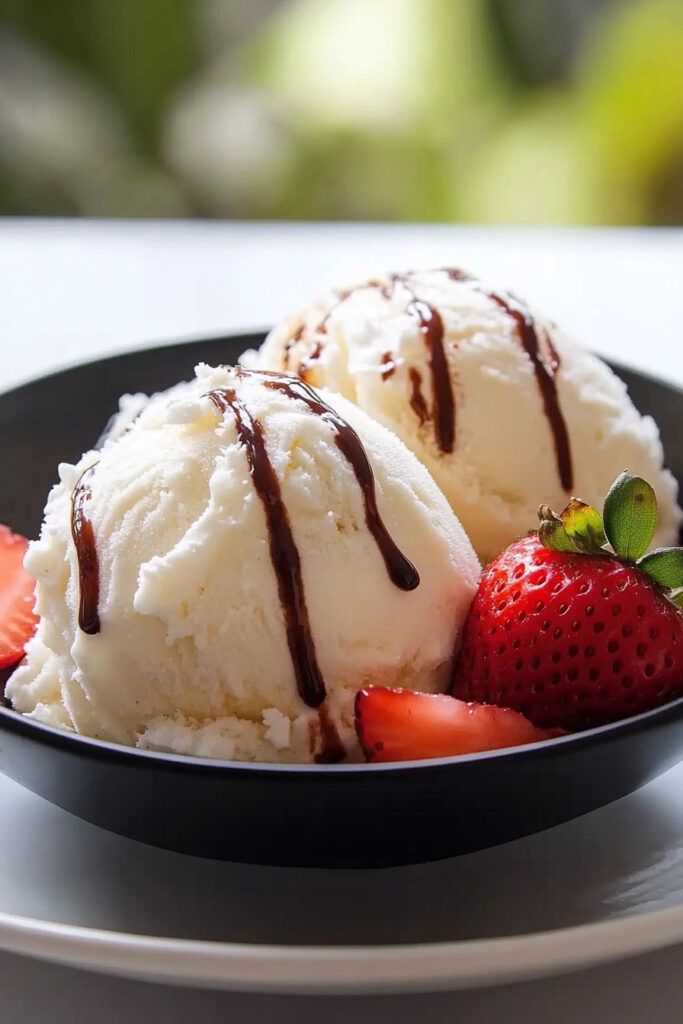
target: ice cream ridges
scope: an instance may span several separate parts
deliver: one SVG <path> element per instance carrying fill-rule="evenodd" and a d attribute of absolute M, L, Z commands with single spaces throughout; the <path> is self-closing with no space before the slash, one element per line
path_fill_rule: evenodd
<path fill-rule="evenodd" d="M 39 720 L 121 743 L 207 756 L 267 761 L 311 761 L 361 757 L 353 726 L 353 699 L 359 687 L 376 682 L 438 692 L 448 686 L 458 634 L 479 580 L 479 566 L 467 536 L 428 473 L 395 436 L 341 397 L 316 392 L 292 377 L 201 366 L 193 383 L 149 403 L 120 436 L 85 454 L 76 466 L 64 465 L 48 501 L 40 540 L 32 544 L 25 565 L 37 581 L 38 632 L 28 645 L 26 662 L 11 678 L 6 691 L 15 708 Z"/>
<path fill-rule="evenodd" d="M 622 382 L 598 359 L 567 337 L 555 324 L 531 312 L 524 302 L 506 292 L 490 288 L 460 269 L 442 269 L 415 273 L 385 274 L 358 286 L 337 291 L 275 327 L 259 351 L 244 356 L 247 365 L 295 373 L 315 386 L 324 386 L 348 398 L 396 433 L 427 467 L 453 507 L 483 562 L 488 562 L 533 524 L 538 503 L 545 502 L 561 507 L 572 494 L 598 504 L 616 475 L 625 468 L 650 480 L 659 498 L 660 518 L 655 543 L 674 543 L 680 521 L 675 480 L 663 467 L 663 455 L 656 424 L 636 411 Z"/>

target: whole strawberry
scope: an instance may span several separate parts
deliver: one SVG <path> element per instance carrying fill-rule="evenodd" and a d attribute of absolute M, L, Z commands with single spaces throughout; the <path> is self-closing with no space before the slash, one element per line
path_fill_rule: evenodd
<path fill-rule="evenodd" d="M 596 510 L 574 498 L 558 517 L 546 505 L 539 508 L 540 531 L 509 546 L 484 572 L 466 623 L 452 691 L 461 700 L 486 702 L 520 711 L 537 726 L 579 729 L 607 723 L 654 708 L 683 694 L 683 615 L 677 605 L 683 592 L 683 548 L 660 549 L 644 556 L 655 529 L 657 511 L 655 494 L 645 481 L 624 473 L 614 482 L 604 504 L 604 523 Z"/>

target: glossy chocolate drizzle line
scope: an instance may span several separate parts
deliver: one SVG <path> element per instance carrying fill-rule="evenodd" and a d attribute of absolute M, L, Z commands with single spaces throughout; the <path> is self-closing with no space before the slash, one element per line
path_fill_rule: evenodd
<path fill-rule="evenodd" d="M 84 471 L 74 489 L 72 496 L 71 532 L 76 550 L 79 573 L 79 598 L 78 621 L 80 629 L 88 635 L 94 635 L 100 632 L 100 621 L 98 609 L 99 599 L 99 561 L 92 523 L 86 513 L 86 506 L 91 497 L 90 481 L 95 468 L 95 464 Z"/>
<path fill-rule="evenodd" d="M 264 386 L 282 392 L 292 399 L 303 402 L 311 411 L 333 427 L 335 434 L 335 443 L 351 466 L 363 496 L 366 524 L 383 558 L 389 577 L 396 586 L 407 591 L 415 589 L 419 584 L 419 574 L 413 565 L 396 545 L 385 526 L 377 507 L 374 474 L 361 440 L 351 426 L 313 390 L 305 382 L 293 377 L 282 376 L 264 372 L 262 375 Z M 238 373 L 242 376 L 246 372 L 239 368 Z"/>
<path fill-rule="evenodd" d="M 532 314 L 523 302 L 509 295 L 504 296 L 488 290 L 464 271 L 450 268 L 443 271 L 453 280 L 472 282 L 480 291 L 491 299 L 515 321 L 518 337 L 532 364 L 543 403 L 545 415 L 553 435 L 558 473 L 563 487 L 567 491 L 571 491 L 573 484 L 573 470 L 571 450 L 566 423 L 559 402 L 555 377 L 560 365 L 560 360 L 549 336 L 545 333 L 545 340 L 549 358 L 543 359 L 540 342 Z"/>
<path fill-rule="evenodd" d="M 334 294 L 334 301 L 321 320 L 315 329 L 316 333 L 327 334 L 327 326 L 332 313 L 349 298 L 358 291 L 369 290 L 374 290 L 378 291 L 387 299 L 391 297 L 394 281 L 394 277 L 392 277 L 389 284 L 375 279 L 372 279 L 365 283 L 351 288 L 337 290 Z"/>
<path fill-rule="evenodd" d="M 455 406 L 450 374 L 444 346 L 444 325 L 438 310 L 427 302 L 418 298 L 412 289 L 407 275 L 391 274 L 388 282 L 372 280 L 356 288 L 338 291 L 332 304 L 315 329 L 316 334 L 327 333 L 327 325 L 332 313 L 357 290 L 378 290 L 386 299 L 390 298 L 397 284 L 401 285 L 412 295 L 407 311 L 418 320 L 420 330 L 426 341 L 432 381 L 432 393 L 434 428 L 436 442 L 441 451 L 448 453 L 453 451 L 455 439 Z M 386 380 L 396 370 L 393 364 L 391 370 L 382 370 L 382 379 Z M 288 366 L 288 347 L 285 351 L 285 366 Z M 300 367 L 299 373 L 305 380 L 305 373 Z M 298 340 L 302 335 L 298 333 L 292 340 Z M 415 395 L 415 383 L 413 379 L 413 395 Z M 420 417 L 422 422 L 428 417 Z M 302 365 L 307 366 L 308 360 Z"/>
<path fill-rule="evenodd" d="M 412 409 L 418 418 L 421 426 L 429 419 L 429 413 L 426 401 L 421 388 L 422 382 L 422 378 L 419 370 L 415 367 L 411 366 L 408 371 L 411 384 L 411 391 L 410 404 Z"/>
<path fill-rule="evenodd" d="M 382 380 L 386 381 L 388 379 L 395 373 L 397 366 L 393 354 L 389 351 L 385 351 L 382 356 L 380 361 L 383 368 L 381 372 Z"/>
<path fill-rule="evenodd" d="M 558 472 L 563 488 L 569 492 L 573 486 L 573 471 L 571 451 L 567 428 L 559 402 L 555 377 L 560 365 L 559 357 L 548 335 L 544 336 L 549 358 L 543 357 L 537 331 L 531 313 L 520 300 L 490 291 L 468 273 L 458 268 L 443 268 L 442 272 L 455 281 L 469 282 L 503 309 L 515 322 L 519 339 L 532 364 L 542 399 L 546 418 L 552 431 Z M 428 345 L 432 385 L 435 438 L 440 449 L 445 452 L 453 451 L 455 444 L 455 405 L 450 374 L 443 344 L 444 328 L 441 316 L 431 304 L 417 298 L 410 285 L 410 274 L 391 274 L 390 285 L 374 279 L 357 288 L 337 292 L 335 301 L 316 328 L 317 332 L 325 334 L 331 313 L 358 289 L 376 289 L 388 299 L 395 284 L 401 284 L 413 295 L 407 311 L 417 318 Z M 411 375 L 412 394 L 411 405 L 422 423 L 426 418 L 424 414 L 424 398 Z M 383 372 L 382 376 L 385 381 L 390 374 Z"/>
<path fill-rule="evenodd" d="M 262 424 L 252 416 L 230 387 L 211 391 L 208 396 L 218 410 L 225 413 L 229 408 L 233 413 L 239 438 L 245 448 L 255 489 L 263 505 L 268 525 L 271 559 L 277 579 L 280 599 L 285 617 L 287 639 L 300 697 L 309 707 L 316 708 L 324 701 L 326 694 L 325 684 L 319 668 L 307 609 L 299 554 L 292 532 L 287 511 L 282 499 L 280 484 L 267 452 Z"/>
<path fill-rule="evenodd" d="M 346 751 L 335 725 L 324 705 L 319 708 L 318 717 L 321 739 L 321 749 L 314 757 L 315 763 L 332 764 L 343 760 L 346 755 Z"/>
<path fill-rule="evenodd" d="M 420 330 L 426 340 L 432 383 L 432 403 L 435 437 L 439 449 L 445 453 L 453 452 L 455 440 L 455 405 L 449 368 L 444 345 L 444 325 L 441 315 L 435 307 L 416 296 L 407 277 L 400 275 L 392 275 L 392 281 L 402 285 L 413 296 L 406 310 L 418 320 Z M 414 397 L 416 381 L 412 380 Z"/>
<path fill-rule="evenodd" d="M 305 329 L 305 322 L 302 322 L 288 339 L 285 343 L 283 351 L 283 360 L 285 369 L 289 369 L 289 361 L 291 349 L 303 336 Z"/>
<path fill-rule="evenodd" d="M 551 361 L 546 362 L 541 355 L 539 340 L 532 315 L 522 303 L 510 296 L 504 297 L 491 291 L 490 297 L 515 320 L 519 337 L 532 364 L 544 407 L 544 411 L 553 435 L 558 473 L 564 490 L 570 492 L 573 486 L 573 471 L 571 449 L 565 420 L 559 402 L 555 377 L 559 364 L 559 357 L 547 338 Z"/>
<path fill-rule="evenodd" d="M 318 665 L 306 602 L 299 554 L 282 497 L 280 484 L 268 454 L 261 422 L 250 414 L 232 388 L 211 390 L 207 395 L 220 412 L 232 411 L 240 440 L 246 451 L 255 488 L 263 504 L 268 525 L 271 558 L 278 582 L 279 595 L 285 618 L 288 644 L 300 696 L 308 706 L 320 709 L 319 718 L 323 746 L 316 759 L 325 762 L 339 761 L 346 754 L 333 723 L 321 707 L 326 697 L 326 688 Z M 377 510 L 373 473 L 363 446 L 355 431 L 304 382 L 296 378 L 272 373 L 257 373 L 239 368 L 235 371 L 239 378 L 258 377 L 266 387 L 282 392 L 292 399 L 303 402 L 307 408 L 333 426 L 337 445 L 351 465 L 364 497 L 366 522 L 384 559 L 390 578 L 400 589 L 411 590 L 419 584 L 419 574 L 393 542 Z"/>
<path fill-rule="evenodd" d="M 315 329 L 316 333 L 327 334 L 327 326 L 332 313 L 356 291 L 356 288 L 339 290 L 335 292 L 335 300 L 320 321 Z"/>
<path fill-rule="evenodd" d="M 315 344 L 308 355 L 303 358 L 299 366 L 298 375 L 304 380 L 308 381 L 308 376 L 314 364 L 318 362 L 323 351 L 323 346 L 322 341 L 318 340 Z"/>

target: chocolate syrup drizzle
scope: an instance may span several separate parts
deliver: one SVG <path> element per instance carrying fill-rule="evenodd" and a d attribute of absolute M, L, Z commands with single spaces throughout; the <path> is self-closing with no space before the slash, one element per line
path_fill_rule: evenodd
<path fill-rule="evenodd" d="M 321 740 L 321 750 L 313 756 L 316 763 L 331 764 L 343 760 L 346 755 L 346 751 L 335 725 L 326 708 L 323 704 L 318 711 L 318 718 Z"/>
<path fill-rule="evenodd" d="M 334 292 L 335 300 L 320 321 L 315 329 L 315 333 L 319 333 L 326 334 L 329 320 L 333 312 L 357 290 L 355 287 L 348 289 L 341 289 Z M 372 282 L 367 286 L 374 287 L 376 283 Z"/>
<path fill-rule="evenodd" d="M 308 381 L 310 372 L 313 367 L 319 360 L 323 350 L 323 346 L 322 341 L 318 340 L 315 344 L 308 355 L 303 358 L 299 366 L 298 374 L 304 381 Z"/>
<path fill-rule="evenodd" d="M 453 452 L 455 437 L 455 404 L 447 359 L 444 346 L 444 325 L 438 309 L 416 296 L 411 287 L 408 275 L 392 274 L 388 283 L 374 279 L 359 287 L 379 291 L 385 298 L 390 299 L 397 284 L 402 286 L 412 295 L 407 310 L 417 320 L 428 349 L 428 358 L 432 380 L 432 399 L 435 439 L 439 449 L 445 453 Z M 337 290 L 334 302 L 316 327 L 314 333 L 327 334 L 327 325 L 332 313 L 358 289 Z M 392 361 L 390 369 L 382 370 L 382 380 L 388 379 L 397 367 Z M 383 365 L 391 361 L 391 353 L 386 353 L 382 360 Z M 306 380 L 306 369 L 299 369 L 299 376 Z M 316 360 L 321 350 L 319 341 L 316 346 Z M 424 399 L 420 392 L 421 401 L 418 406 L 423 409 Z M 288 366 L 288 347 L 285 356 L 285 366 Z M 301 339 L 302 333 L 297 331 L 296 340 Z M 307 368 L 309 360 L 301 365 Z M 416 393 L 413 379 L 413 397 Z M 429 417 L 421 417 L 421 423 Z"/>
<path fill-rule="evenodd" d="M 292 399 L 303 402 L 309 410 L 330 425 L 335 431 L 335 443 L 351 466 L 363 496 L 366 524 L 383 558 L 389 577 L 396 586 L 405 591 L 414 590 L 419 584 L 419 574 L 413 565 L 399 549 L 390 535 L 378 511 L 373 471 L 362 443 L 354 429 L 306 383 L 294 377 L 283 376 L 264 372 L 262 375 L 264 386 L 282 392 Z M 237 371 L 242 377 L 245 372 L 241 369 Z"/>
<path fill-rule="evenodd" d="M 264 508 L 268 525 L 271 558 L 278 582 L 279 595 L 285 618 L 288 644 L 300 696 L 309 707 L 318 708 L 322 749 L 316 756 L 316 762 L 333 763 L 345 757 L 345 750 L 333 722 L 322 705 L 326 696 L 325 684 L 318 664 L 305 596 L 300 558 L 282 496 L 279 480 L 269 457 L 261 422 L 251 414 L 231 387 L 210 391 L 208 397 L 222 414 L 230 409 L 234 416 L 239 439 L 245 448 L 255 488 Z M 265 387 L 284 393 L 290 399 L 303 402 L 310 411 L 330 424 L 335 432 L 335 442 L 351 465 L 363 494 L 367 525 L 383 557 L 390 579 L 402 589 L 411 590 L 419 584 L 419 574 L 397 547 L 386 529 L 377 509 L 373 472 L 362 444 L 355 431 L 304 382 L 296 378 L 272 373 L 256 373 L 239 368 L 235 371 L 239 378 L 257 377 Z"/>
<path fill-rule="evenodd" d="M 218 410 L 225 413 L 229 408 L 233 413 L 239 438 L 245 448 L 255 489 L 263 505 L 268 525 L 271 560 L 276 575 L 281 605 L 285 616 L 287 639 L 299 693 L 303 701 L 312 708 L 318 707 L 325 700 L 326 688 L 318 663 L 307 609 L 299 554 L 292 532 L 287 511 L 282 499 L 280 484 L 268 454 L 261 422 L 252 416 L 230 387 L 211 391 L 208 396 Z"/>
<path fill-rule="evenodd" d="M 94 635 L 100 632 L 100 621 L 98 609 L 99 597 L 99 561 L 92 523 L 86 513 L 86 506 L 92 495 L 91 486 L 91 478 L 95 469 L 94 465 L 84 471 L 74 489 L 72 496 L 71 532 L 76 550 L 79 574 L 79 598 L 78 621 L 80 629 L 88 635 Z"/>
<path fill-rule="evenodd" d="M 285 369 L 289 369 L 289 361 L 291 349 L 303 336 L 305 329 L 305 322 L 302 321 L 301 323 L 285 343 L 283 351 L 283 360 Z"/>
<path fill-rule="evenodd" d="M 393 354 L 389 351 L 385 351 L 382 356 L 380 361 L 383 368 L 381 372 L 382 380 L 386 381 L 388 379 L 395 373 L 397 366 Z"/>
<path fill-rule="evenodd" d="M 532 364 L 543 403 L 545 415 L 550 426 L 553 437 L 558 473 L 564 490 L 568 492 L 573 488 L 573 470 L 571 450 L 566 423 L 559 402 L 556 381 L 556 374 L 559 367 L 559 357 L 546 335 L 551 360 L 546 361 L 542 356 L 538 336 L 532 315 L 525 305 L 511 296 L 504 297 L 494 292 L 489 292 L 490 298 L 513 318 L 516 324 L 518 336 Z"/>
<path fill-rule="evenodd" d="M 427 404 L 422 391 L 422 377 L 417 367 L 411 366 L 408 371 L 411 384 L 411 388 L 410 405 L 422 426 L 429 418 L 429 412 Z"/>
<path fill-rule="evenodd" d="M 573 486 L 573 470 L 571 450 L 566 424 L 560 405 L 557 391 L 556 376 L 560 366 L 560 360 L 548 334 L 543 332 L 548 355 L 544 358 L 534 319 L 526 304 L 512 295 L 505 295 L 485 289 L 483 285 L 463 270 L 455 268 L 445 268 L 444 272 L 453 280 L 471 282 L 509 315 L 515 322 L 518 338 L 532 364 L 543 403 L 545 415 L 550 427 L 553 437 L 558 472 L 563 488 L 569 492 Z"/>
<path fill-rule="evenodd" d="M 524 303 L 515 297 L 488 290 L 467 272 L 457 268 L 442 269 L 454 281 L 469 282 L 506 312 L 514 320 L 518 338 L 532 364 L 543 404 L 544 412 L 552 433 L 558 474 L 564 489 L 569 492 L 573 486 L 573 465 L 567 426 L 560 406 L 556 380 L 561 361 L 546 331 L 543 337 L 547 355 L 543 353 L 533 316 Z M 417 319 L 427 345 L 432 382 L 432 407 L 436 443 L 443 453 L 454 451 L 456 433 L 454 396 L 444 344 L 444 325 L 439 312 L 429 303 L 417 297 L 411 287 L 410 275 L 391 274 L 390 285 L 374 279 L 359 287 L 378 290 L 388 299 L 397 283 L 402 285 L 412 296 L 406 310 Z M 421 378 L 409 371 L 411 386 L 410 404 L 422 424 L 430 417 L 421 388 Z M 336 299 L 316 329 L 318 333 L 326 333 L 328 320 L 332 312 L 357 289 L 336 292 Z M 382 371 L 382 377 L 385 381 L 392 374 Z M 386 353 L 382 358 L 382 364 L 387 362 Z"/>
<path fill-rule="evenodd" d="M 454 450 L 455 436 L 455 405 L 449 368 L 444 345 L 444 325 L 441 315 L 434 306 L 416 296 L 406 276 L 392 275 L 392 281 L 403 286 L 412 297 L 407 308 L 408 313 L 417 319 L 420 331 L 424 337 L 427 346 L 432 385 L 432 407 L 434 423 L 435 439 L 440 450 L 445 453 L 450 453 Z M 416 408 L 415 380 L 411 377 L 413 391 L 412 408 Z"/>
<path fill-rule="evenodd" d="M 326 696 L 326 688 L 318 663 L 306 603 L 300 557 L 283 500 L 279 481 L 267 451 L 262 423 L 250 413 L 232 387 L 210 391 L 207 396 L 221 413 L 232 412 L 239 438 L 245 449 L 255 489 L 263 505 L 268 525 L 270 551 L 285 619 L 288 644 L 300 696 L 308 706 L 319 709 L 319 724 L 322 746 L 315 761 L 329 764 L 343 759 L 346 752 L 333 722 L 322 705 Z M 392 583 L 407 592 L 420 585 L 417 570 L 398 548 L 385 527 L 377 507 L 373 472 L 361 441 L 353 429 L 304 382 L 293 377 L 247 371 L 239 367 L 235 372 L 239 378 L 258 376 L 265 386 L 304 403 L 308 409 L 331 425 L 335 432 L 335 443 L 350 464 L 363 495 L 366 522 L 382 556 Z M 93 635 L 100 631 L 99 603 L 99 563 L 93 528 L 85 510 L 92 495 L 91 484 L 95 464 L 84 471 L 73 490 L 71 527 L 79 569 L 79 626 L 86 634 Z"/>

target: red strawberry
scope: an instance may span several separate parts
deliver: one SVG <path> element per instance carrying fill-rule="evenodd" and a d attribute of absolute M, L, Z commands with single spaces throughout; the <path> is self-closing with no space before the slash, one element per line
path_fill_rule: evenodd
<path fill-rule="evenodd" d="M 618 556 L 608 553 L 599 513 L 575 499 L 559 517 L 543 506 L 540 535 L 531 535 L 511 545 L 485 571 L 467 619 L 452 691 L 460 699 L 483 701 L 519 710 L 538 726 L 579 729 L 611 722 L 655 707 L 683 694 L 683 614 L 664 594 L 681 586 L 683 551 L 677 548 L 663 549 L 641 558 L 654 529 L 656 510 L 644 507 L 655 498 L 643 481 L 623 475 L 614 484 L 605 504 L 605 530 Z M 650 519 L 639 535 L 639 516 L 644 511 Z"/>
<path fill-rule="evenodd" d="M 0 668 L 13 664 L 22 658 L 25 645 L 32 635 L 38 620 L 33 611 L 34 595 L 34 581 L 23 568 L 23 559 L 28 543 L 22 536 L 13 533 L 5 526 L 0 524 Z"/>
<path fill-rule="evenodd" d="M 387 762 L 453 756 L 521 745 L 547 739 L 559 734 L 557 730 L 551 731 L 536 728 L 522 715 L 512 710 L 479 704 L 467 703 L 442 694 L 432 694 L 380 687 L 372 687 L 358 691 L 355 703 L 355 730 L 368 761 Z"/>

